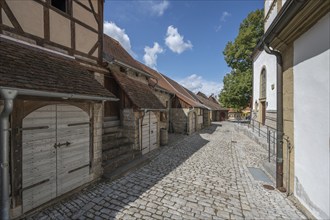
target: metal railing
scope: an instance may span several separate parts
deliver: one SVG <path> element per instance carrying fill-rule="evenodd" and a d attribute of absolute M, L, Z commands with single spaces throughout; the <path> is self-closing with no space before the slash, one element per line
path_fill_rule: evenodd
<path fill-rule="evenodd" d="M 276 157 L 276 149 L 277 133 L 276 129 L 266 125 L 261 125 L 263 124 L 253 119 L 251 119 L 249 124 L 248 122 L 240 123 L 241 125 L 245 125 L 250 129 L 251 129 L 253 133 L 255 133 L 261 138 L 265 138 L 267 142 L 268 152 L 268 161 L 270 162 L 272 156 Z"/>

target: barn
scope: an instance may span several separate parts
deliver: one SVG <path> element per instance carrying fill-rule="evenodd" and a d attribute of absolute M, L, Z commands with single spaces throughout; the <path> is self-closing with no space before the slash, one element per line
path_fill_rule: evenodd
<path fill-rule="evenodd" d="M 5 158 L 2 163 L 11 165 L 1 170 L 2 183 L 10 189 L 12 208 L 13 216 L 18 216 L 99 177 L 102 173 L 101 160 L 101 135 L 100 128 L 102 128 L 102 102 L 118 100 L 112 93 L 107 90 L 85 69 L 73 58 L 63 56 L 50 51 L 5 39 L 0 37 L 1 52 L 0 57 L 0 82 L 1 100 L 0 104 L 1 116 L 1 153 Z M 8 115 L 12 109 L 12 115 Z M 6 181 L 10 178 L 10 184 Z"/>

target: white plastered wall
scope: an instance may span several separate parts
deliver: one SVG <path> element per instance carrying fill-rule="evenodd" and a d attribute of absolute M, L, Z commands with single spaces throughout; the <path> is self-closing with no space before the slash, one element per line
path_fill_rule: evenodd
<path fill-rule="evenodd" d="M 330 172 L 329 165 L 330 161 L 329 136 L 329 70 L 330 67 L 329 42 L 330 12 L 326 16 L 321 19 L 310 29 L 306 32 L 294 42 L 294 126 L 295 160 L 295 195 L 306 208 L 318 219 L 329 219 L 330 199 L 330 183 L 329 178 Z"/>
<path fill-rule="evenodd" d="M 266 110 L 276 110 L 276 72 L 277 66 L 276 61 L 276 57 L 273 55 L 268 54 L 264 51 L 262 51 L 258 57 L 255 60 L 253 64 L 253 109 L 256 110 L 255 100 L 259 103 L 260 93 L 260 77 L 262 69 L 265 68 L 266 70 L 267 89 L 266 92 L 266 101 L 268 104 L 266 108 Z M 274 85 L 274 89 L 272 89 L 272 85 Z"/>

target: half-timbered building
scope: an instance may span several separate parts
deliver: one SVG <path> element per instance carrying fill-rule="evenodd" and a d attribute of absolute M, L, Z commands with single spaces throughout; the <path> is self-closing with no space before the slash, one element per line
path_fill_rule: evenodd
<path fill-rule="evenodd" d="M 186 89 L 176 82 L 163 74 L 156 71 L 152 71 L 151 73 L 156 79 L 159 86 L 174 94 L 170 101 L 169 128 L 169 132 L 181 133 L 186 134 L 191 134 L 203 128 L 203 110 L 207 110 L 208 108 L 193 97 Z"/>
<path fill-rule="evenodd" d="M 218 105 L 219 104 L 221 108 L 220 117 L 219 116 L 217 113 L 214 117 L 214 115 L 212 115 L 212 120 L 217 121 L 220 119 L 220 121 L 224 121 L 228 119 L 228 113 L 229 109 L 222 106 L 219 102 L 215 97 L 214 94 L 211 94 L 208 98 L 209 100 Z"/>
<path fill-rule="evenodd" d="M 227 119 L 228 115 L 228 111 L 226 108 L 222 108 L 220 104 L 211 96 L 212 97 L 211 99 L 208 97 L 203 93 L 199 91 L 197 94 L 196 94 L 201 103 L 202 103 L 208 107 L 209 107 L 210 111 L 209 115 L 210 121 L 223 121 Z"/>
<path fill-rule="evenodd" d="M 104 59 L 108 64 L 109 73 L 105 78 L 105 87 L 115 94 L 120 100 L 116 105 L 105 105 L 105 110 L 103 144 L 103 162 L 107 172 L 110 173 L 119 167 L 131 161 L 135 158 L 154 150 L 160 146 L 160 129 L 163 128 L 167 129 L 168 125 L 167 117 L 163 116 L 168 114 L 168 109 L 165 104 L 170 98 L 170 94 L 164 90 L 164 96 L 163 101 L 157 97 L 154 82 L 150 79 L 153 77 L 142 68 L 142 64 L 138 62 L 121 46 L 119 42 L 104 34 Z"/>
<path fill-rule="evenodd" d="M 103 0 L 26 0 L 22 1 L 6 0 L 0 0 L 0 83 L 1 101 L 0 105 L 1 163 L 1 219 L 18 217 L 54 199 L 96 179 L 102 174 L 102 134 L 103 102 L 118 100 L 113 94 L 103 87 L 103 74 L 108 72 L 102 65 L 103 7 Z"/>

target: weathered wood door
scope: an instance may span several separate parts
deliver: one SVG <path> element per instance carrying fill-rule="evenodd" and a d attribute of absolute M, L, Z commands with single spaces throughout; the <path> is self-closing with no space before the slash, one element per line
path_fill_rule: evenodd
<path fill-rule="evenodd" d="M 57 191 L 58 195 L 65 193 L 87 182 L 88 181 L 90 160 L 89 158 L 90 140 L 89 127 L 90 127 L 88 114 L 76 107 L 67 105 L 57 105 Z"/>
<path fill-rule="evenodd" d="M 262 110 L 261 117 L 261 121 L 262 125 L 265 125 L 266 117 L 266 102 L 261 102 L 261 112 Z"/>
<path fill-rule="evenodd" d="M 190 121 L 189 119 L 190 125 L 190 133 L 192 133 L 196 131 L 196 114 L 193 112 L 191 112 L 189 117 Z"/>
<path fill-rule="evenodd" d="M 158 124 L 156 115 L 152 112 L 147 112 L 143 118 L 142 123 L 142 154 L 145 154 L 157 148 L 157 138 Z"/>
<path fill-rule="evenodd" d="M 29 114 L 23 121 L 22 135 L 23 161 L 23 213 L 46 202 L 87 182 L 89 173 L 89 160 L 90 128 L 88 114 L 76 107 L 67 105 L 50 105 L 41 108 Z"/>

